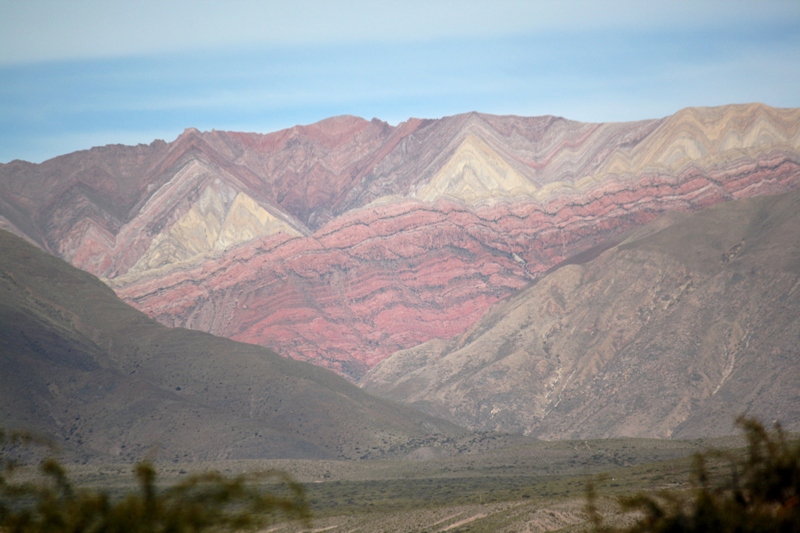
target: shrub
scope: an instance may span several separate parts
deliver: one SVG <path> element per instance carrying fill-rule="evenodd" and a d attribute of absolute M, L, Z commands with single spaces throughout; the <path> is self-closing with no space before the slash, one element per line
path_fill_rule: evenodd
<path fill-rule="evenodd" d="M 593 486 L 587 487 L 587 512 L 595 532 L 613 533 L 656 532 L 790 532 L 800 532 L 800 441 L 790 441 L 779 424 L 770 433 L 756 419 L 740 418 L 736 421 L 744 431 L 748 444 L 745 453 L 715 450 L 695 456 L 690 479 L 692 488 L 688 496 L 672 492 L 661 492 L 654 495 L 642 493 L 619 499 L 623 511 L 636 513 L 637 521 L 631 527 L 617 528 L 604 524 L 596 506 Z M 727 465 L 728 474 L 721 476 L 712 474 L 709 464 Z"/>
<path fill-rule="evenodd" d="M 215 472 L 196 475 L 163 490 L 156 487 L 156 470 L 151 463 L 138 463 L 134 469 L 139 489 L 115 500 L 103 491 L 75 488 L 69 480 L 65 470 L 56 460 L 49 458 L 40 463 L 41 476 L 32 480 L 17 481 L 18 466 L 5 452 L 5 445 L 48 444 L 25 433 L 8 433 L 0 431 L 0 533 L 70 532 L 125 533 L 180 533 L 250 529 L 262 527 L 279 518 L 309 521 L 309 511 L 302 487 L 283 472 L 271 471 L 229 478 Z M 266 483 L 283 493 L 278 495 L 261 487 Z"/>

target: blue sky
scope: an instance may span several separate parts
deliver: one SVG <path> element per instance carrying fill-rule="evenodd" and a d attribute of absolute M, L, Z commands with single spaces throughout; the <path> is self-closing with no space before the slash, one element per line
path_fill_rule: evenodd
<path fill-rule="evenodd" d="M 586 1 L 452 0 L 246 1 L 224 3 L 199 0 L 126 1 L 0 0 L 0 162 L 21 159 L 38 162 L 64 153 L 110 143 L 148 143 L 157 138 L 172 140 L 186 127 L 267 132 L 343 114 L 380 118 L 394 124 L 412 117 L 438 117 L 475 110 L 488 113 L 527 115 L 554 114 L 581 121 L 613 121 L 663 117 L 685 107 L 758 101 L 777 107 L 800 107 L 800 0 Z"/>

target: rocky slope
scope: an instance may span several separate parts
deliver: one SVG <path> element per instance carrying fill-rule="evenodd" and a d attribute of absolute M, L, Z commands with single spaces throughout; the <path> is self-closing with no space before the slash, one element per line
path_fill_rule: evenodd
<path fill-rule="evenodd" d="M 36 165 L 16 161 L 0 167 L 0 224 L 80 267 L 107 279 L 121 297 L 163 323 L 194 328 L 272 348 L 290 357 L 321 363 L 355 379 L 395 351 L 464 332 L 490 308 L 563 259 L 650 220 L 665 210 L 693 210 L 726 200 L 790 190 L 800 186 L 800 110 L 781 110 L 757 105 L 687 109 L 665 119 L 615 124 L 585 124 L 554 117 L 498 117 L 473 113 L 436 120 L 411 120 L 394 127 L 376 120 L 340 117 L 267 135 L 188 130 L 174 142 L 128 147 L 110 146 L 64 156 Z"/>
<path fill-rule="evenodd" d="M 372 396 L 326 369 L 284 358 L 268 350 L 190 330 L 166 328 L 122 302 L 97 279 L 36 248 L 5 231 L 0 231 L 0 412 L 0 428 L 27 428 L 50 436 L 67 454 L 79 459 L 185 461 L 270 457 L 322 458 L 357 458 L 381 453 L 390 448 L 402 449 L 409 440 L 421 441 L 436 434 L 446 437 L 460 432 L 454 425 Z"/>
<path fill-rule="evenodd" d="M 362 383 L 367 389 L 473 428 L 520 432 L 549 439 L 623 436 L 688 438 L 733 433 L 733 418 L 741 413 L 768 421 L 779 420 L 791 430 L 800 430 L 800 191 L 721 204 L 692 215 L 671 213 L 636 231 L 596 257 L 590 252 L 567 261 L 509 300 L 500 303 L 468 332 L 448 341 L 436 340 L 392 355 L 368 373 Z"/>

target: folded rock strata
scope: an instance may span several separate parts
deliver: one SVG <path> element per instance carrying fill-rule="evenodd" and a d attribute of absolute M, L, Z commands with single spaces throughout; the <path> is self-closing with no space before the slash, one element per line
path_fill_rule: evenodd
<path fill-rule="evenodd" d="M 472 113 L 435 120 L 412 119 L 397 126 L 351 117 L 339 117 L 266 135 L 188 129 L 175 141 L 133 147 L 109 146 L 62 156 L 38 165 L 17 161 L 0 166 L 0 224 L 74 264 L 106 279 L 122 298 L 165 324 L 186 326 L 270 347 L 287 356 L 323 364 L 355 379 L 395 351 L 433 339 L 460 334 L 476 322 L 493 304 L 517 291 L 563 259 L 649 221 L 665 210 L 696 210 L 722 201 L 790 190 L 800 185 L 800 110 L 748 105 L 687 109 L 664 119 L 625 123 L 585 124 L 554 117 L 492 116 Z"/>

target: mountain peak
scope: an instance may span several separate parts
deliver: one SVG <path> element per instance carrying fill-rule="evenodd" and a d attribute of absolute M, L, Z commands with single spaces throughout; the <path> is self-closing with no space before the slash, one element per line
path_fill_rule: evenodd
<path fill-rule="evenodd" d="M 193 127 L 188 127 L 179 135 L 178 139 L 179 139 L 191 136 L 200 135 L 201 133 L 197 128 Z"/>

